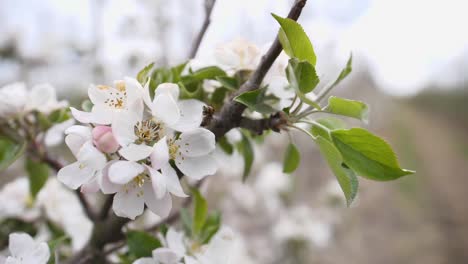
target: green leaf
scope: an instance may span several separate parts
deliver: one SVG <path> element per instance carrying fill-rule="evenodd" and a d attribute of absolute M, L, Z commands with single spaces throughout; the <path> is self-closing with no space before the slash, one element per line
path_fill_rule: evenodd
<path fill-rule="evenodd" d="M 181 208 L 181 217 L 182 223 L 184 230 L 185 234 L 189 237 L 191 237 L 193 232 L 192 231 L 192 222 L 193 222 L 189 213 L 187 209 L 185 208 Z"/>
<path fill-rule="evenodd" d="M 192 231 L 194 236 L 198 236 L 200 233 L 205 223 L 207 215 L 207 209 L 208 209 L 206 200 L 204 198 L 201 194 L 197 189 L 192 189 L 192 192 L 194 200 L 194 210 L 192 226 Z"/>
<path fill-rule="evenodd" d="M 235 78 L 234 78 L 227 76 L 218 76 L 217 75 L 216 80 L 220 82 L 222 86 L 232 91 L 236 91 L 239 87 L 240 86 L 238 80 Z"/>
<path fill-rule="evenodd" d="M 286 173 L 291 173 L 295 171 L 299 165 L 300 161 L 300 154 L 297 148 L 294 144 L 290 143 L 287 148 L 284 158 L 283 165 L 283 172 Z"/>
<path fill-rule="evenodd" d="M 347 116 L 359 119 L 367 123 L 368 121 L 369 111 L 368 107 L 365 103 L 358 101 L 352 100 L 331 96 L 328 101 L 328 105 L 325 109 L 325 111 L 336 114 L 340 115 Z"/>
<path fill-rule="evenodd" d="M 203 244 L 208 244 L 211 239 L 217 232 L 219 229 L 221 225 L 221 214 L 218 212 L 213 212 L 207 217 L 204 227 L 203 225 L 202 233 L 200 237 L 200 242 Z"/>
<path fill-rule="evenodd" d="M 320 136 L 325 138 L 330 141 L 332 141 L 331 137 L 329 132 L 332 130 L 341 129 L 345 129 L 346 127 L 345 123 L 340 119 L 332 117 L 328 117 L 326 118 L 321 118 L 314 121 L 320 125 L 313 124 L 310 130 L 313 136 Z"/>
<path fill-rule="evenodd" d="M 49 114 L 48 118 L 50 122 L 54 123 L 56 124 L 61 123 L 69 119 L 70 119 L 70 112 L 69 108 L 61 108 L 63 109 L 58 109 Z"/>
<path fill-rule="evenodd" d="M 208 67 L 202 68 L 194 72 L 192 72 L 194 73 L 190 76 L 196 80 L 201 81 L 199 80 L 211 79 L 215 80 L 217 77 L 226 76 L 226 72 L 224 71 L 220 68 L 216 66 L 210 66 Z"/>
<path fill-rule="evenodd" d="M 380 181 L 393 180 L 415 172 L 412 171 L 401 169 L 395 154 L 387 142 L 364 129 L 360 128 L 354 128 L 347 130 L 337 130 L 331 131 L 331 137 L 335 145 L 342 155 L 345 162 L 349 167 L 360 175 L 367 178 Z"/>
<path fill-rule="evenodd" d="M 0 171 L 1 171 L 7 168 L 23 154 L 26 148 L 26 142 L 18 143 L 4 136 L 0 136 Z"/>
<path fill-rule="evenodd" d="M 297 58 L 300 60 L 306 60 L 315 67 L 316 61 L 316 56 L 311 42 L 300 24 L 293 20 L 288 18 L 283 18 L 276 15 L 272 14 L 275 19 L 277 20 L 281 27 L 279 35 L 279 39 L 286 53 L 291 57 Z"/>
<path fill-rule="evenodd" d="M 244 167 L 243 176 L 242 180 L 245 181 L 247 178 L 250 172 L 253 163 L 254 157 L 254 151 L 251 143 L 249 139 L 244 132 L 243 134 L 242 132 L 242 140 L 237 144 L 237 148 L 239 152 L 243 157 L 244 163 Z"/>
<path fill-rule="evenodd" d="M 86 100 L 82 102 L 81 106 L 82 110 L 87 112 L 91 112 L 93 105 L 93 104 L 90 100 Z"/>
<path fill-rule="evenodd" d="M 69 237 L 65 235 L 60 237 L 59 237 L 55 239 L 48 241 L 48 245 L 51 253 L 53 253 L 60 244 L 67 242 L 68 239 L 69 241 Z M 53 258 L 53 256 L 50 257 Z"/>
<path fill-rule="evenodd" d="M 333 86 L 335 86 L 344 79 L 351 73 L 352 69 L 352 54 L 350 54 L 350 55 L 347 62 L 345 67 L 340 73 L 338 77 L 332 85 Z"/>
<path fill-rule="evenodd" d="M 153 250 L 162 246 L 161 242 L 155 237 L 147 233 L 140 231 L 129 231 L 127 234 L 127 242 L 129 253 L 133 255 L 137 258 L 146 257 L 151 256 Z"/>
<path fill-rule="evenodd" d="M 264 114 L 269 114 L 277 112 L 274 108 L 267 104 L 267 98 L 265 95 L 266 89 L 256 89 L 256 90 L 245 92 L 235 97 L 234 100 L 248 107 L 250 110 L 258 112 Z"/>
<path fill-rule="evenodd" d="M 303 102 L 320 110 L 322 110 L 321 109 L 320 105 L 316 102 L 306 97 L 306 95 L 301 91 L 299 86 L 299 82 L 296 76 L 294 68 L 294 61 L 295 60 L 291 59 L 286 69 L 286 74 L 289 82 L 294 89 L 296 93 L 296 94 L 301 100 Z"/>
<path fill-rule="evenodd" d="M 35 199 L 36 196 L 45 184 L 48 178 L 49 174 L 49 167 L 47 164 L 32 160 L 33 159 L 27 158 L 25 167 L 29 177 L 29 187 L 32 198 Z"/>
<path fill-rule="evenodd" d="M 219 87 L 215 89 L 215 90 L 212 94 L 211 99 L 211 103 L 214 108 L 217 109 L 221 108 L 224 103 L 224 101 L 229 90 L 227 88 L 221 87 Z"/>
<path fill-rule="evenodd" d="M 137 79 L 140 84 L 145 85 L 146 83 L 151 70 L 153 69 L 155 63 L 153 62 L 143 68 L 137 75 Z"/>
<path fill-rule="evenodd" d="M 224 152 L 230 155 L 232 155 L 234 150 L 233 146 L 230 144 L 226 138 L 227 137 L 221 137 L 217 142 L 218 144 Z"/>
<path fill-rule="evenodd" d="M 295 79 L 288 75 L 292 73 L 290 71 L 286 71 L 289 82 L 294 86 L 298 88 L 301 92 L 305 94 L 313 91 L 319 82 L 319 78 L 316 73 L 314 66 L 307 61 L 300 61 L 296 59 L 289 59 L 289 63 L 293 69 Z"/>
<path fill-rule="evenodd" d="M 348 206 L 350 205 L 356 196 L 358 189 L 358 180 L 356 174 L 350 169 L 346 166 L 340 153 L 335 146 L 331 142 L 324 138 L 318 135 L 316 141 L 322 154 L 336 177 L 340 186 L 345 196 Z"/>

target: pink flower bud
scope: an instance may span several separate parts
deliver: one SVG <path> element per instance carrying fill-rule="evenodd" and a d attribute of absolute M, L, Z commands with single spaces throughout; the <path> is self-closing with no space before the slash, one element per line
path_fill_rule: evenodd
<path fill-rule="evenodd" d="M 119 145 L 114 136 L 112 133 L 112 128 L 108 126 L 96 126 L 92 131 L 93 142 L 96 147 L 101 151 L 105 153 L 113 153 L 117 151 L 119 147 Z"/>

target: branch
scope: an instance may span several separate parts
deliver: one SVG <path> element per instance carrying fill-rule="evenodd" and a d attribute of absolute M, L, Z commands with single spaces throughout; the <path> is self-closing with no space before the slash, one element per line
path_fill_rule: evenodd
<path fill-rule="evenodd" d="M 196 55 L 200 46 L 202 40 L 210 24 L 211 20 L 211 14 L 216 1 L 217 0 L 205 0 L 205 5 L 204 3 L 205 9 L 205 16 L 204 21 L 201 28 L 196 37 L 192 45 L 189 57 L 189 59 L 193 59 Z"/>
<path fill-rule="evenodd" d="M 246 107 L 246 106 L 237 102 L 232 99 L 236 96 L 245 92 L 252 91 L 258 89 L 262 82 L 266 74 L 276 59 L 282 51 L 282 47 L 277 36 L 275 40 L 267 52 L 262 58 L 260 63 L 249 79 L 242 85 L 238 91 L 231 96 L 229 102 L 224 105 L 218 114 L 214 116 L 212 121 L 207 128 L 212 131 L 215 135 L 218 138 L 222 137 L 226 132 L 235 127 L 239 126 L 242 120 L 242 114 Z M 307 0 L 296 0 L 287 17 L 294 20 L 298 19 Z"/>
<path fill-rule="evenodd" d="M 239 127 L 247 129 L 258 135 L 262 135 L 264 131 L 268 130 L 272 130 L 278 133 L 288 122 L 286 115 L 283 112 L 279 112 L 269 117 L 261 119 L 255 119 L 257 120 L 242 117 L 239 124 Z"/>

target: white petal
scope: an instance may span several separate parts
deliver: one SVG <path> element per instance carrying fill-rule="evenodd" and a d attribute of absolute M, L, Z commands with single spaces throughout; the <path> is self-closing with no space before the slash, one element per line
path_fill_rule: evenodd
<path fill-rule="evenodd" d="M 93 123 L 105 125 L 111 124 L 113 119 L 114 112 L 115 111 L 108 108 L 107 108 L 103 105 L 95 105 L 92 107 L 91 114 L 91 123 Z"/>
<path fill-rule="evenodd" d="M 109 176 L 109 167 L 116 162 L 115 160 L 110 162 L 106 166 L 102 171 L 102 174 L 98 175 L 97 179 L 98 179 L 101 190 L 104 194 L 112 194 L 117 192 L 123 187 L 110 181 Z"/>
<path fill-rule="evenodd" d="M 119 150 L 119 154 L 129 161 L 138 161 L 146 158 L 150 156 L 150 154 L 154 151 L 154 147 L 148 146 L 144 144 L 137 145 L 132 143 L 126 147 L 123 147 Z"/>
<path fill-rule="evenodd" d="M 183 132 L 191 130 L 199 127 L 203 119 L 203 108 L 204 104 L 200 101 L 193 99 L 188 100 L 179 101 L 178 105 L 180 112 L 180 117 L 177 123 L 170 125 L 172 129 Z"/>
<path fill-rule="evenodd" d="M 141 121 L 141 115 L 131 112 L 122 112 L 117 114 L 114 119 L 112 125 L 112 130 L 113 134 L 117 141 L 121 146 L 126 146 L 135 141 L 138 138 L 135 134 L 134 128 L 137 122 Z"/>
<path fill-rule="evenodd" d="M 179 87 L 177 84 L 171 83 L 163 83 L 159 85 L 158 85 L 156 89 L 155 90 L 155 98 L 160 95 L 164 93 L 168 93 L 172 96 L 174 100 L 178 100 L 179 96 Z"/>
<path fill-rule="evenodd" d="M 184 233 L 175 231 L 175 229 L 171 227 L 167 232 L 166 237 L 167 243 L 169 248 L 173 251 L 180 257 L 186 255 L 186 251 L 184 243 Z"/>
<path fill-rule="evenodd" d="M 163 264 L 177 264 L 180 258 L 175 252 L 168 248 L 157 248 L 152 252 L 153 256 L 153 258 Z"/>
<path fill-rule="evenodd" d="M 184 263 L 187 264 L 202 264 L 199 261 L 194 258 L 189 256 L 185 256 L 184 259 Z"/>
<path fill-rule="evenodd" d="M 137 101 L 139 101 L 143 100 L 141 91 L 142 93 L 143 88 L 139 82 L 134 78 L 129 77 L 125 77 L 126 90 L 127 94 L 127 103 L 132 104 L 130 103 Z"/>
<path fill-rule="evenodd" d="M 187 197 L 187 196 L 181 186 L 180 181 L 175 170 L 171 167 L 169 163 L 166 163 L 161 169 L 163 177 L 167 187 L 168 191 L 175 195 L 179 197 Z"/>
<path fill-rule="evenodd" d="M 157 199 L 162 199 L 166 194 L 166 183 L 163 177 L 163 175 L 154 169 L 150 167 L 146 167 L 149 172 L 151 179 L 151 183 L 152 187 Z"/>
<path fill-rule="evenodd" d="M 68 120 L 58 124 L 53 125 L 52 127 L 48 129 L 45 135 L 44 139 L 44 143 L 48 146 L 55 146 L 63 142 L 63 139 L 65 135 L 65 130 L 74 124 L 75 120 L 71 119 Z"/>
<path fill-rule="evenodd" d="M 178 122 L 180 115 L 180 111 L 174 98 L 168 93 L 163 93 L 157 96 L 156 96 L 153 102 L 152 114 L 165 123 L 170 126 Z"/>
<path fill-rule="evenodd" d="M 96 170 L 101 170 L 105 166 L 107 161 L 106 156 L 102 153 L 96 148 L 93 145 L 90 141 L 88 141 L 83 144 L 81 148 L 77 154 L 77 159 L 81 162 L 93 169 Z"/>
<path fill-rule="evenodd" d="M 26 107 L 30 110 L 37 110 L 41 112 L 44 112 L 50 104 L 55 102 L 55 104 L 57 100 L 55 90 L 50 84 L 42 84 L 32 87 L 32 88 L 30 93 L 28 97 L 28 103 L 27 101 L 28 107 Z"/>
<path fill-rule="evenodd" d="M 113 205 L 113 209 L 116 215 L 122 217 L 126 217 L 134 220 L 136 216 L 141 215 L 144 210 L 144 201 L 143 197 L 140 193 L 142 188 L 127 188 L 123 187 L 125 188 L 120 191 L 114 196 Z"/>
<path fill-rule="evenodd" d="M 197 128 L 197 129 L 190 131 L 182 133 L 180 136 L 178 144 L 180 146 L 179 150 L 183 156 L 194 157 L 205 155 L 211 152 L 215 149 L 216 145 L 215 138 L 214 134 L 210 131 L 206 129 L 202 128 Z"/>
<path fill-rule="evenodd" d="M 72 134 L 65 137 L 65 142 L 75 157 L 76 159 L 77 157 L 79 152 L 81 148 L 87 141 L 87 140 L 79 136 Z"/>
<path fill-rule="evenodd" d="M 23 256 L 29 253 L 29 251 L 33 249 L 35 245 L 35 243 L 31 236 L 25 233 L 13 233 L 9 235 L 9 250 L 12 255 L 12 256 L 17 257 Z"/>
<path fill-rule="evenodd" d="M 147 257 L 145 258 L 140 258 L 133 262 L 133 264 L 157 264 L 157 262 L 152 258 Z"/>
<path fill-rule="evenodd" d="M 88 96 L 90 99 L 90 100 L 94 105 L 99 104 L 104 104 L 104 102 L 108 99 L 109 95 L 109 90 L 110 92 L 111 87 L 108 87 L 108 89 L 102 89 L 92 84 L 88 87 Z M 100 86 L 103 87 L 105 86 Z"/>
<path fill-rule="evenodd" d="M 154 146 L 154 150 L 150 156 L 151 162 L 152 167 L 156 169 L 160 169 L 164 164 L 168 163 L 169 159 L 169 151 L 167 143 L 166 137 L 164 137 L 158 141 Z"/>
<path fill-rule="evenodd" d="M 123 185 L 129 182 L 144 171 L 145 167 L 142 165 L 135 162 L 127 161 L 118 161 L 114 163 L 109 167 L 108 172 L 109 178 L 112 183 L 119 184 Z"/>
<path fill-rule="evenodd" d="M 215 159 L 210 155 L 204 155 L 206 156 L 194 157 L 177 157 L 176 162 L 177 167 L 183 172 L 186 176 L 195 180 L 199 180 L 208 175 L 213 175 L 216 171 L 218 167 Z"/>
<path fill-rule="evenodd" d="M 94 118 L 92 113 L 78 110 L 76 108 L 72 107 L 70 107 L 71 113 L 74 118 L 78 121 L 82 123 L 94 123 Z"/>
<path fill-rule="evenodd" d="M 68 187 L 72 189 L 76 189 L 80 186 L 88 182 L 95 174 L 95 170 L 85 165 L 80 162 L 76 162 L 71 164 L 64 167 L 58 171 L 57 176 L 58 180 L 64 184 Z"/>
<path fill-rule="evenodd" d="M 98 177 L 94 177 L 93 179 L 88 182 L 83 184 L 80 191 L 83 193 L 96 193 L 99 189 L 100 185 L 98 183 Z"/>
<path fill-rule="evenodd" d="M 30 251 L 22 260 L 24 261 L 21 263 L 31 263 L 46 264 L 50 257 L 50 252 L 47 243 L 43 242 L 39 243 L 37 243 L 33 249 L 30 249 Z"/>
<path fill-rule="evenodd" d="M 70 127 L 65 130 L 65 134 L 69 135 L 73 134 L 74 135 L 76 135 L 86 139 L 91 139 L 92 137 L 92 128 L 88 126 L 76 125 Z"/>
<path fill-rule="evenodd" d="M 162 218 L 164 218 L 168 216 L 171 210 L 172 206 L 172 199 L 169 193 L 165 193 L 167 194 L 161 199 L 157 199 L 151 184 L 147 183 L 145 183 L 144 188 L 144 199 L 146 204 L 151 211 Z"/>

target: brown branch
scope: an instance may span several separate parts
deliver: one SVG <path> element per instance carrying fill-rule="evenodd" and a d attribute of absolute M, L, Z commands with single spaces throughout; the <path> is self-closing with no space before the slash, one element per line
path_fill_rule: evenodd
<path fill-rule="evenodd" d="M 214 116 L 214 118 L 207 128 L 215 134 L 216 138 L 222 137 L 226 132 L 235 127 L 239 126 L 242 119 L 242 114 L 246 107 L 246 106 L 231 99 L 242 93 L 258 89 L 266 74 L 276 59 L 282 51 L 282 47 L 277 37 L 267 52 L 262 58 L 260 63 L 249 79 L 242 85 L 238 91 L 232 95 L 228 103 L 223 106 L 218 114 Z M 294 20 L 298 19 L 307 0 L 296 0 L 287 17 Z"/>
<path fill-rule="evenodd" d="M 192 45 L 189 57 L 189 59 L 191 59 L 195 58 L 201 43 L 206 32 L 210 24 L 211 20 L 211 14 L 215 4 L 216 0 L 205 0 L 204 9 L 205 7 L 205 14 L 204 21 Z"/>
<path fill-rule="evenodd" d="M 109 214 L 109 212 L 112 206 L 113 202 L 114 195 L 107 195 L 100 212 L 98 216 L 101 220 L 105 219 Z"/>
<path fill-rule="evenodd" d="M 244 128 L 249 130 L 255 134 L 262 135 L 264 131 L 271 130 L 278 132 L 285 127 L 288 123 L 287 117 L 283 112 L 279 112 L 267 118 L 259 119 L 251 119 L 244 117 L 241 118 L 239 125 L 240 128 Z"/>

